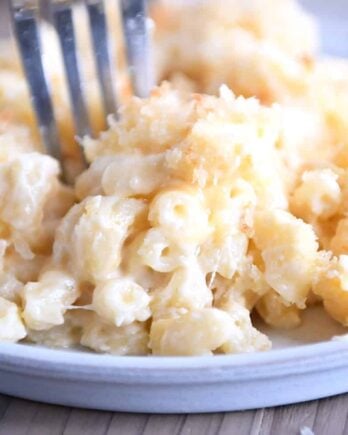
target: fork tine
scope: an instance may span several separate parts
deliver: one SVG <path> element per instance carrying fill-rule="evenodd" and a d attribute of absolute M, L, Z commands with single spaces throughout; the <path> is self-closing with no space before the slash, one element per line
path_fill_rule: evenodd
<path fill-rule="evenodd" d="M 104 109 L 106 116 L 117 112 L 117 104 L 113 80 L 113 75 L 111 71 L 111 58 L 109 48 L 108 34 L 104 3 L 103 0 L 86 0 L 87 9 L 89 17 L 92 39 L 99 81 L 104 105 Z"/>
<path fill-rule="evenodd" d="M 48 153 L 59 160 L 61 160 L 61 153 L 59 143 L 59 138 L 52 105 L 49 89 L 42 62 L 42 56 L 39 32 L 36 16 L 37 9 L 35 7 L 23 9 L 25 1 L 17 2 L 15 6 L 12 6 L 11 0 L 8 0 L 9 7 L 12 13 L 11 13 L 14 31 L 21 56 L 23 67 L 29 86 L 37 120 L 44 145 Z"/>
<path fill-rule="evenodd" d="M 147 25 L 145 0 L 121 0 L 121 5 L 123 25 L 123 30 L 125 38 L 129 70 L 133 87 L 134 94 L 140 97 L 147 97 L 153 85 L 153 76 L 151 67 L 150 50 L 150 44 Z"/>
<path fill-rule="evenodd" d="M 61 1 L 56 3 L 49 0 L 51 4 L 53 22 L 56 29 L 61 46 L 71 102 L 77 135 L 80 137 L 91 134 L 91 130 L 83 92 L 77 52 L 75 35 L 73 22 L 72 7 L 69 1 Z"/>

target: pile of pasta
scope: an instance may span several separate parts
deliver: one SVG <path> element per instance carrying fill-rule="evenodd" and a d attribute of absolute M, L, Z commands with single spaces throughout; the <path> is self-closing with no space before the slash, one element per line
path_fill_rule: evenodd
<path fill-rule="evenodd" d="M 316 59 L 316 24 L 292 0 L 251 0 L 242 5 L 236 0 L 180 3 L 163 0 L 154 5 L 155 39 L 159 78 L 169 80 L 153 90 L 147 99 L 130 98 L 121 109 L 117 120 L 110 116 L 108 129 L 96 137 L 81 140 L 89 166 L 70 187 L 59 181 L 59 162 L 42 153 L 23 79 L 16 68 L 3 64 L 0 77 L 0 341 L 15 342 L 23 340 L 56 347 L 85 346 L 96 351 L 122 355 L 198 355 L 263 351 L 272 347 L 269 338 L 253 326 L 253 312 L 274 328 L 287 329 L 300 325 L 303 311 L 310 305 L 321 304 L 334 319 L 348 327 L 348 158 L 348 118 L 344 117 L 348 94 L 347 67 L 345 61 Z"/>

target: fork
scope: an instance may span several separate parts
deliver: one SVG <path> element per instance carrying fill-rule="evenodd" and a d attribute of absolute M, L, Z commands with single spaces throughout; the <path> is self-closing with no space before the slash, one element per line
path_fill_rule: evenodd
<path fill-rule="evenodd" d="M 40 18 L 49 16 L 57 33 L 61 48 L 70 99 L 76 135 L 81 138 L 87 135 L 91 135 L 91 128 L 85 101 L 84 91 L 81 80 L 80 68 L 76 42 L 76 36 L 73 18 L 73 0 L 8 0 L 12 18 L 13 29 L 21 57 L 23 67 L 30 91 L 32 101 L 43 143 L 48 153 L 60 161 L 64 172 L 64 168 L 61 149 L 48 80 L 46 76 L 42 60 L 42 50 L 40 36 Z M 140 97 L 146 97 L 149 93 L 153 83 L 151 71 L 150 50 L 145 0 L 118 0 L 121 10 L 122 24 L 128 64 L 128 69 L 132 86 L 133 93 Z M 115 73 L 111 66 L 111 55 L 109 47 L 109 37 L 104 0 L 83 0 L 88 13 L 90 30 L 98 78 L 105 115 L 117 114 L 117 101 L 114 89 L 115 79 Z M 84 162 L 82 149 L 80 149 L 81 158 Z"/>

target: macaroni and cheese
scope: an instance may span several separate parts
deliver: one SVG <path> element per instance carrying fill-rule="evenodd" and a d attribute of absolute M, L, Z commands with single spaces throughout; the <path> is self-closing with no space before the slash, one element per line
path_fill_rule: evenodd
<path fill-rule="evenodd" d="M 345 61 L 321 60 L 316 53 L 317 41 L 316 23 L 292 0 L 273 0 L 182 2 L 162 0 L 153 4 L 154 36 L 158 78 L 165 81 L 145 99 L 130 97 L 120 110 L 118 119 L 109 117 L 109 127 L 96 138 L 84 137 L 81 141 L 89 166 L 70 187 L 61 183 L 59 163 L 43 153 L 20 67 L 4 60 L 0 67 L 0 342 L 27 341 L 55 347 L 84 346 L 95 351 L 121 355 L 203 355 L 263 351 L 271 348 L 270 339 L 254 327 L 252 313 L 257 313 L 268 325 L 285 330 L 300 325 L 302 312 L 311 304 L 320 303 L 334 319 L 348 327 L 348 162 L 347 65 Z M 62 109 L 57 118 L 64 135 L 64 149 L 72 167 L 77 148 L 72 139 L 71 121 L 65 122 L 67 103 L 60 74 L 53 71 L 54 94 Z M 96 103 L 94 122 L 96 129 L 100 128 L 100 106 Z"/>

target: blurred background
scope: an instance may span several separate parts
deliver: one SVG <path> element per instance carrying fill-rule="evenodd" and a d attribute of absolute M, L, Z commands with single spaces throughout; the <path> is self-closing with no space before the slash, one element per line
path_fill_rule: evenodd
<path fill-rule="evenodd" d="M 300 3 L 319 18 L 322 34 L 322 51 L 327 54 L 343 56 L 348 56 L 348 0 L 300 0 Z M 0 0 L 0 37 L 8 36 L 9 28 L 9 20 L 7 10 L 7 0 Z"/>
<path fill-rule="evenodd" d="M 300 3 L 308 10 L 313 13 L 319 18 L 322 40 L 322 51 L 330 55 L 348 56 L 348 0 L 300 0 Z"/>

